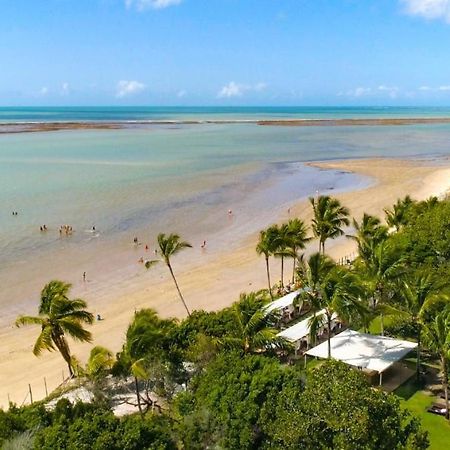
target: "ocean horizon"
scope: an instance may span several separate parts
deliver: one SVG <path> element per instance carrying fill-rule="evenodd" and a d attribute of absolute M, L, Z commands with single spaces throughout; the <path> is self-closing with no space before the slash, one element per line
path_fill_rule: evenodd
<path fill-rule="evenodd" d="M 37 106 L 2 106 L 0 110 L 0 123 L 12 123 L 17 122 L 24 123 L 77 121 L 81 122 L 116 121 L 130 122 L 135 121 L 164 121 L 215 120 L 252 121 L 268 119 L 335 119 L 352 118 L 356 119 L 365 118 L 417 118 L 450 117 L 450 107 L 396 106 L 272 106 L 53 106 L 49 107 Z"/>

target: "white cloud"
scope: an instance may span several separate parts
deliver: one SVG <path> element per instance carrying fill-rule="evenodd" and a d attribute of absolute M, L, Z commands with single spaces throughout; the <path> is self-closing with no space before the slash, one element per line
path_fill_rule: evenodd
<path fill-rule="evenodd" d="M 179 5 L 183 0 L 125 0 L 125 4 L 127 8 L 135 7 L 139 11 L 143 11 L 149 9 L 163 9 L 172 6 Z"/>
<path fill-rule="evenodd" d="M 218 98 L 226 98 L 239 97 L 243 95 L 244 93 L 249 91 L 260 92 L 267 88 L 267 84 L 263 82 L 259 82 L 253 85 L 242 84 L 231 81 L 220 89 L 217 95 Z"/>
<path fill-rule="evenodd" d="M 46 86 L 42 87 L 39 91 L 39 95 L 40 95 L 44 96 L 48 94 L 49 90 L 48 87 L 44 87 Z"/>
<path fill-rule="evenodd" d="M 357 87 L 357 88 L 349 90 L 345 92 L 340 91 L 337 95 L 339 96 L 343 96 L 358 97 L 366 96 L 372 93 L 372 89 L 369 87 Z"/>
<path fill-rule="evenodd" d="M 396 98 L 398 94 L 399 90 L 399 88 L 397 87 L 391 87 L 383 85 L 379 85 L 381 86 L 378 86 L 378 91 L 382 92 L 386 92 L 392 98 Z"/>
<path fill-rule="evenodd" d="M 405 6 L 405 10 L 407 14 L 419 16 L 423 17 L 427 19 L 442 19 L 450 23 L 450 0 L 399 0 Z"/>
<path fill-rule="evenodd" d="M 445 86 L 441 86 L 437 89 L 440 91 L 450 91 L 450 85 L 443 85 Z"/>
<path fill-rule="evenodd" d="M 419 89 L 419 91 L 428 91 L 432 90 L 432 88 L 428 86 L 420 86 Z"/>
<path fill-rule="evenodd" d="M 117 83 L 116 97 L 121 98 L 131 95 L 133 95 L 143 91 L 146 87 L 146 85 L 138 81 L 134 80 L 122 80 Z"/>
<path fill-rule="evenodd" d="M 61 86 L 61 94 L 64 95 L 68 95 L 70 92 L 70 86 L 68 82 L 63 82 Z"/>
<path fill-rule="evenodd" d="M 179 90 L 177 94 L 177 97 L 180 98 L 184 97 L 187 93 L 185 90 Z"/>

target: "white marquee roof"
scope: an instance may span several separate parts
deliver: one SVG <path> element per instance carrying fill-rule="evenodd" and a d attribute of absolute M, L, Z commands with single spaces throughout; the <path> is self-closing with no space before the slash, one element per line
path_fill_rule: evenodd
<path fill-rule="evenodd" d="M 408 354 L 413 349 L 417 347 L 417 343 L 392 338 L 384 336 L 372 335 L 360 333 L 352 330 L 347 330 L 331 338 L 331 357 L 357 367 L 374 370 L 380 373 L 384 371 L 395 362 L 400 360 Z M 307 355 L 314 356 L 321 358 L 327 358 L 328 354 L 328 342 L 326 341 L 306 352 Z"/>
<path fill-rule="evenodd" d="M 278 333 L 278 336 L 282 337 L 292 342 L 295 342 L 309 335 L 310 329 L 309 323 L 312 317 L 311 315 L 310 317 Z M 321 315 L 325 313 L 325 309 L 324 309 L 316 313 L 317 315 Z M 331 319 L 334 319 L 338 316 L 334 313 Z M 324 325 L 326 323 L 324 320 Z"/>
<path fill-rule="evenodd" d="M 286 295 L 272 302 L 267 305 L 266 310 L 268 312 L 270 312 L 274 310 L 279 310 L 291 305 L 292 305 L 296 297 L 300 292 L 302 290 L 297 290 Z"/>

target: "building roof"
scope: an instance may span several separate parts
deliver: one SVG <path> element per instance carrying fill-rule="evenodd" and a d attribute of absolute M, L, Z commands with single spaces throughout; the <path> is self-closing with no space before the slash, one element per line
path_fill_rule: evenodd
<path fill-rule="evenodd" d="M 278 333 L 278 336 L 282 337 L 292 342 L 295 342 L 309 335 L 310 329 L 310 323 L 312 316 L 302 321 Z M 321 315 L 325 313 L 325 309 L 322 310 L 316 313 L 316 315 Z M 332 319 L 336 319 L 337 315 L 333 312 Z M 326 324 L 325 318 L 322 325 Z"/>
<path fill-rule="evenodd" d="M 293 304 L 294 301 L 297 296 L 301 291 L 302 290 L 296 290 L 270 303 L 266 306 L 266 311 L 269 312 L 282 309 Z"/>
<path fill-rule="evenodd" d="M 380 373 L 384 371 L 395 362 L 400 360 L 413 349 L 417 347 L 417 343 L 408 341 L 400 340 L 384 336 L 373 335 L 360 333 L 352 330 L 346 330 L 341 333 L 331 338 L 331 357 L 357 367 L 376 371 Z M 326 341 L 307 351 L 306 355 L 315 356 L 321 358 L 327 358 L 328 354 L 328 342 Z"/>

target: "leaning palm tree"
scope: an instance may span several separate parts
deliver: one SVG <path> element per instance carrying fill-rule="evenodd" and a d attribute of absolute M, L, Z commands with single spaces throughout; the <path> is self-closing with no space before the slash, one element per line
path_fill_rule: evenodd
<path fill-rule="evenodd" d="M 416 337 L 418 345 L 417 349 L 416 376 L 418 380 L 420 376 L 420 362 L 422 339 L 422 331 L 431 307 L 437 303 L 445 305 L 448 301 L 448 297 L 444 295 L 442 290 L 444 287 L 441 283 L 437 283 L 436 279 L 431 274 L 425 274 L 402 282 L 398 291 L 398 301 L 392 305 L 381 305 L 380 308 L 385 316 L 389 316 L 403 321 L 412 322 L 415 326 Z"/>
<path fill-rule="evenodd" d="M 338 200 L 329 196 L 320 196 L 316 199 L 312 197 L 309 199 L 313 209 L 314 216 L 312 222 L 312 227 L 314 234 L 319 239 L 319 252 L 325 253 L 325 241 L 330 238 L 333 239 L 344 234 L 342 227 L 349 225 L 349 211 L 346 207 L 342 206 Z"/>
<path fill-rule="evenodd" d="M 303 221 L 297 218 L 288 221 L 287 226 L 287 246 L 291 252 L 293 260 L 293 265 L 292 280 L 293 284 L 295 280 L 295 274 L 297 261 L 301 255 L 298 254 L 299 250 L 303 250 L 308 242 L 312 239 L 307 236 L 307 228 Z"/>
<path fill-rule="evenodd" d="M 273 255 L 277 251 L 279 237 L 278 230 L 277 226 L 272 226 L 264 230 L 260 231 L 259 241 L 256 247 L 256 251 L 258 255 L 264 255 L 266 266 L 267 279 L 268 283 L 268 288 L 271 299 L 273 300 L 273 296 L 271 282 L 270 274 L 269 257 Z"/>
<path fill-rule="evenodd" d="M 38 316 L 19 316 L 15 323 L 17 327 L 24 325 L 41 325 L 41 332 L 38 337 L 33 348 L 34 355 L 39 356 L 43 350 L 53 351 L 56 348 L 61 354 L 68 366 L 70 376 L 74 376 L 73 365 L 73 358 L 66 337 L 68 335 L 77 341 L 84 342 L 91 342 L 92 338 L 91 333 L 83 328 L 83 324 L 92 324 L 94 319 L 94 315 L 84 309 L 88 306 L 83 299 L 69 299 L 68 295 L 71 285 L 58 280 L 54 280 L 47 284 L 41 292 L 41 298 Z"/>
<path fill-rule="evenodd" d="M 176 234 L 171 234 L 167 236 L 163 233 L 160 233 L 157 238 L 159 249 L 164 262 L 167 266 L 169 270 L 173 280 L 179 296 L 188 315 L 190 317 L 190 312 L 184 299 L 174 274 L 173 269 L 171 265 L 170 258 L 182 250 L 186 248 L 192 248 L 192 245 L 187 242 L 180 240 L 180 236 Z M 145 262 L 145 267 L 148 269 L 155 263 L 159 261 L 153 260 Z"/>
<path fill-rule="evenodd" d="M 424 342 L 430 351 L 439 356 L 441 368 L 442 384 L 444 393 L 446 412 L 446 418 L 450 419 L 449 408 L 448 377 L 450 354 L 450 309 L 447 308 L 436 315 L 433 321 L 425 325 L 424 330 Z"/>
<path fill-rule="evenodd" d="M 288 341 L 278 336 L 278 331 L 275 326 L 280 316 L 275 311 L 269 312 L 265 309 L 269 300 L 264 296 L 263 291 L 246 294 L 241 294 L 238 302 L 234 303 L 231 309 L 234 320 L 234 328 L 232 333 L 223 338 L 223 345 L 226 347 L 239 349 L 245 353 L 260 353 L 277 349 L 284 349 L 289 347 Z"/>

